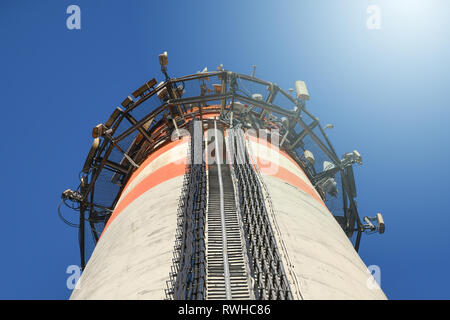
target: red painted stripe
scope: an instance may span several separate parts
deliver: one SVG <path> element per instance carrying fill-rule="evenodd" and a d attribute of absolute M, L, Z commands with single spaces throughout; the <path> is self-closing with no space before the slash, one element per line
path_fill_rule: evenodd
<path fill-rule="evenodd" d="M 304 191 L 311 195 L 326 207 L 321 197 L 318 195 L 316 190 L 307 184 L 299 177 L 288 170 L 280 166 L 277 166 L 283 171 L 287 171 L 280 173 L 279 178 L 284 177 L 289 180 L 282 179 L 287 182 L 292 184 L 300 188 Z M 258 143 L 280 153 L 292 163 L 300 170 L 304 173 L 304 171 L 296 161 L 292 159 L 292 157 L 284 151 L 273 145 L 266 140 L 257 138 L 249 135 L 250 140 L 256 143 Z M 265 167 L 271 167 L 266 165 L 268 160 L 264 159 L 264 165 L 258 157 L 258 166 L 262 169 Z M 306 189 L 300 186 L 304 184 L 306 187 Z M 288 175 L 290 175 L 293 177 L 288 178 Z M 301 183 L 297 181 L 298 178 L 301 182 Z M 264 142 L 259 142 L 262 140 Z"/>
<path fill-rule="evenodd" d="M 123 190 L 127 190 L 126 189 L 129 185 L 139 174 L 142 170 L 158 157 L 162 154 L 179 145 L 179 144 L 186 143 L 189 141 L 189 137 L 182 137 L 182 139 L 171 142 L 165 145 L 159 149 L 150 154 L 149 156 L 139 167 L 132 175 L 127 182 Z M 203 115 L 205 119 L 206 118 L 210 118 L 221 115 L 217 112 L 210 112 L 212 113 L 207 113 Z"/>
<path fill-rule="evenodd" d="M 255 136 L 248 135 L 251 141 L 258 143 L 271 149 L 278 152 L 284 156 L 290 161 L 300 170 L 303 172 L 305 172 L 303 170 L 296 161 L 292 159 L 292 158 L 289 154 L 275 146 L 268 141 L 267 140 L 254 137 Z"/>
<path fill-rule="evenodd" d="M 139 175 L 139 173 L 153 161 L 162 154 L 179 145 L 183 143 L 187 143 L 189 138 L 187 137 L 183 137 L 182 139 L 172 142 L 164 146 L 150 154 L 148 157 L 131 176 L 123 189 L 124 191 L 128 187 L 133 180 Z"/>
<path fill-rule="evenodd" d="M 186 158 L 182 159 L 184 161 L 177 161 L 177 163 L 170 163 L 152 172 L 136 185 L 119 203 L 114 210 L 108 222 L 103 231 L 104 232 L 118 215 L 131 203 L 144 193 L 154 187 L 161 183 L 184 174 L 186 166 L 185 164 Z M 279 166 L 274 174 L 270 174 L 299 188 L 311 196 L 326 207 L 322 200 L 315 190 L 296 175 L 292 173 L 288 170 L 280 166 Z M 188 141 L 186 138 L 172 142 L 160 148 L 150 155 L 132 175 L 123 190 L 125 190 L 129 185 L 143 169 L 159 156 L 182 143 L 186 143 Z M 281 153 L 288 159 L 296 165 L 299 169 L 303 171 L 299 165 L 287 154 L 277 148 L 273 147 L 273 148 Z M 265 166 L 267 166 L 267 160 L 263 159 L 263 163 L 260 158 L 257 157 L 258 165 L 263 171 Z M 254 137 L 251 137 L 252 140 L 258 142 Z"/>
<path fill-rule="evenodd" d="M 115 208 L 108 222 L 103 231 L 104 232 L 109 226 L 112 222 L 126 207 L 140 196 L 147 191 L 163 182 L 185 174 L 186 163 L 180 161 L 180 163 L 170 163 L 158 169 L 147 176 L 128 193 L 120 202 Z"/>
<path fill-rule="evenodd" d="M 302 190 L 309 195 L 315 199 L 324 206 L 327 207 L 323 201 L 314 188 L 313 188 L 305 182 L 299 177 L 283 167 L 278 166 L 274 173 L 270 173 L 267 175 L 273 176 L 286 182 Z M 262 173 L 264 174 L 264 168 L 267 164 L 267 161 L 265 159 L 263 160 L 265 163 L 262 162 L 260 158 L 257 158 L 258 165 Z"/>

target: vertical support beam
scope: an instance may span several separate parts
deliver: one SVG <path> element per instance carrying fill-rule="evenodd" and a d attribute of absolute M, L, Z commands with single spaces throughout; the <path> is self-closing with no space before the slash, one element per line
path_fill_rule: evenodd
<path fill-rule="evenodd" d="M 221 86 L 222 86 L 221 90 L 221 94 L 223 94 L 223 96 L 226 92 L 226 83 L 227 85 L 226 78 L 226 74 L 224 71 L 222 75 L 221 74 L 222 80 L 222 82 Z M 226 106 L 226 98 L 223 98 L 221 102 L 221 110 L 220 112 L 222 115 Z"/>
<path fill-rule="evenodd" d="M 81 270 L 83 271 L 85 267 L 85 216 L 84 218 L 85 210 L 85 205 L 81 203 L 80 212 L 80 221 L 79 234 L 80 252 Z"/>
<path fill-rule="evenodd" d="M 358 226 L 357 240 L 356 238 L 355 248 L 356 252 L 358 252 L 360 244 L 361 237 L 362 233 L 361 229 Z"/>
<path fill-rule="evenodd" d="M 272 84 L 271 83 L 270 93 L 266 101 L 268 103 L 272 103 L 278 91 L 278 87 L 276 85 Z M 260 114 L 259 119 L 262 120 L 264 118 L 266 111 L 263 109 Z"/>
<path fill-rule="evenodd" d="M 85 268 L 85 216 L 85 212 L 86 206 L 84 201 L 83 201 L 81 202 L 80 203 L 80 220 L 79 233 L 80 255 L 80 260 L 81 270 L 83 271 Z M 83 195 L 86 191 L 86 177 L 83 176 L 81 179 L 81 183 L 80 190 Z"/>

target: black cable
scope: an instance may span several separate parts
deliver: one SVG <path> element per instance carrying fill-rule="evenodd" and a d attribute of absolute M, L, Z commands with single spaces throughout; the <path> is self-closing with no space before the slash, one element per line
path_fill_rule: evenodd
<path fill-rule="evenodd" d="M 61 220 L 66 224 L 72 227 L 79 228 L 79 224 L 76 224 L 69 221 L 63 217 L 61 210 L 61 206 L 63 203 L 67 205 L 64 200 L 63 198 L 58 205 L 58 215 Z"/>

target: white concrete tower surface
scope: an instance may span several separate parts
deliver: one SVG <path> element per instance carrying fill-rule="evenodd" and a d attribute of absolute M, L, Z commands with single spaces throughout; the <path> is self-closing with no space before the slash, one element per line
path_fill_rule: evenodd
<path fill-rule="evenodd" d="M 353 166 L 362 162 L 357 150 L 338 157 L 317 118 L 306 109 L 306 102 L 310 97 L 304 81 L 296 81 L 297 94 L 293 97 L 273 83 L 220 68 L 212 72 L 205 71 L 178 78 L 170 78 L 167 72 L 168 59 L 166 52 L 160 59 L 165 81 L 150 80 L 135 91 L 116 108 L 106 122 L 95 127 L 93 131 L 94 141 L 80 175 L 80 185 L 75 191 L 68 189 L 62 194 L 62 203 L 79 212 L 79 222 L 68 221 L 60 205 L 59 215 L 66 223 L 79 228 L 79 238 L 82 275 L 70 299 L 220 299 L 281 300 L 320 299 L 387 299 L 358 254 L 362 233 L 385 232 L 382 217 L 360 219 L 357 207 Z"/>

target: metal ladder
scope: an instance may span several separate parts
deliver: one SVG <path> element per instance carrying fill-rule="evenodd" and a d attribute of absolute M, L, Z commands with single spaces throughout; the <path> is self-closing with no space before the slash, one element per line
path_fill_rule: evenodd
<path fill-rule="evenodd" d="M 248 266 L 246 263 L 243 241 L 242 232 L 239 222 L 239 218 L 236 208 L 233 183 L 229 166 L 219 159 L 219 164 L 210 165 L 208 169 L 209 194 L 208 198 L 207 227 L 206 257 L 207 263 L 206 294 L 207 299 L 250 299 L 251 289 L 250 278 L 248 275 Z M 218 149 L 216 147 L 216 154 L 219 155 Z"/>

